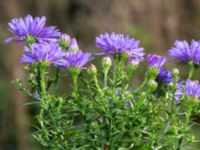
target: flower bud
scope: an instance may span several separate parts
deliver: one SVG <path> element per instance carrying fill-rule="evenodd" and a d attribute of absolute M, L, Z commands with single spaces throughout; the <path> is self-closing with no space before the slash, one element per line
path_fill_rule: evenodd
<path fill-rule="evenodd" d="M 74 52 L 79 51 L 79 46 L 78 46 L 76 38 L 71 38 L 70 45 L 69 46 L 69 50 L 70 52 Z"/>
<path fill-rule="evenodd" d="M 59 43 L 63 51 L 64 50 L 65 50 L 69 47 L 70 43 L 71 40 L 69 35 L 66 34 L 62 34 L 60 38 Z"/>
<path fill-rule="evenodd" d="M 112 64 L 112 61 L 110 57 L 103 57 L 102 62 L 102 66 L 103 70 L 107 70 L 107 72 L 110 68 Z"/>
<path fill-rule="evenodd" d="M 176 68 L 175 67 L 172 71 L 172 75 L 174 76 L 178 76 L 179 74 L 179 70 Z"/>
<path fill-rule="evenodd" d="M 149 80 L 148 85 L 147 85 L 150 91 L 152 91 L 156 90 L 156 89 L 158 85 L 156 81 L 154 80 Z"/>
<path fill-rule="evenodd" d="M 95 65 L 91 64 L 87 71 L 88 73 L 88 74 L 92 75 L 96 75 L 97 74 L 97 70 Z"/>
<path fill-rule="evenodd" d="M 155 79 L 159 72 L 159 69 L 156 67 L 150 67 L 148 71 L 148 77 L 151 79 Z"/>

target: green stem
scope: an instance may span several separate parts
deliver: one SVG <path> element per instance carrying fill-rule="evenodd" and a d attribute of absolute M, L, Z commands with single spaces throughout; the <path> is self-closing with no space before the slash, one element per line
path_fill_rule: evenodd
<path fill-rule="evenodd" d="M 191 79 L 192 79 L 195 69 L 195 67 L 193 63 L 193 61 L 191 61 L 188 63 L 189 67 L 189 73 L 188 78 Z"/>
<path fill-rule="evenodd" d="M 45 62 L 43 63 L 44 62 L 40 63 L 39 69 L 40 75 L 40 82 L 39 80 L 40 84 L 40 93 L 43 98 L 46 94 L 46 87 L 45 78 L 46 70 L 47 66 Z"/>
<path fill-rule="evenodd" d="M 107 79 L 108 71 L 109 70 L 105 70 L 104 73 L 104 87 L 107 87 L 107 83 L 108 77 Z"/>
<path fill-rule="evenodd" d="M 73 91 L 72 95 L 76 98 L 78 97 L 78 83 L 77 85 L 78 77 L 78 73 L 74 73 L 72 77 L 73 83 Z"/>
<path fill-rule="evenodd" d="M 172 96 L 171 107 L 171 113 L 175 112 L 175 95 L 177 88 L 177 77 L 175 74 L 174 79 L 173 83 L 174 81 L 173 86 L 173 94 L 172 92 L 173 96 L 172 94 L 173 98 Z"/>
<path fill-rule="evenodd" d="M 192 107 L 193 106 L 189 105 L 188 112 L 186 117 L 185 128 L 188 128 L 189 122 L 191 115 L 192 111 Z M 181 150 L 181 146 L 183 139 L 183 137 L 181 137 L 178 142 L 178 145 L 176 150 Z"/>

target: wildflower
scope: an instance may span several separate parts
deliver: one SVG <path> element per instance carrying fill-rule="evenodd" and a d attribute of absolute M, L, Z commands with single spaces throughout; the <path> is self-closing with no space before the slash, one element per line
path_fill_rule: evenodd
<path fill-rule="evenodd" d="M 169 54 L 172 58 L 179 59 L 177 60 L 187 62 L 191 61 L 195 64 L 199 64 L 200 58 L 200 45 L 199 41 L 192 40 L 191 43 L 191 45 L 189 45 L 187 41 L 183 40 L 185 41 L 177 41 L 179 40 L 175 41 L 174 46 L 175 47 L 173 47 L 169 50 L 168 51 L 168 56 Z"/>
<path fill-rule="evenodd" d="M 191 97 L 195 99 L 200 99 L 200 85 L 198 81 L 193 81 L 189 79 L 187 80 L 186 81 L 184 86 L 183 82 L 182 82 L 177 85 L 177 90 L 175 94 L 176 98 L 180 99 L 181 96 L 184 95 Z"/>
<path fill-rule="evenodd" d="M 77 52 L 67 52 L 66 55 L 66 66 L 70 68 L 83 68 L 85 64 L 89 61 L 90 61 L 91 53 L 86 53 L 79 51 L 75 51 Z"/>
<path fill-rule="evenodd" d="M 200 85 L 198 81 L 193 81 L 188 79 L 186 82 L 185 89 L 185 93 L 188 97 L 189 96 L 196 98 L 200 98 Z"/>
<path fill-rule="evenodd" d="M 66 64 L 66 62 L 63 57 L 67 54 L 66 53 L 62 51 L 57 42 L 51 42 L 47 43 L 36 43 L 32 44 L 30 50 L 29 47 L 25 47 L 24 50 L 24 54 L 20 61 L 23 63 L 29 63 L 40 62 L 44 61 L 48 63 L 49 64 L 53 64 L 57 66 L 64 67 Z"/>
<path fill-rule="evenodd" d="M 173 77 L 170 70 L 166 69 L 160 69 L 160 70 L 156 78 L 156 81 L 163 83 L 169 83 L 173 82 Z"/>
<path fill-rule="evenodd" d="M 139 45 L 140 41 L 133 38 L 129 38 L 129 36 L 128 35 L 124 36 L 123 34 L 119 34 L 111 33 L 113 34 L 104 33 L 106 34 L 102 34 L 97 37 L 96 38 L 96 46 L 105 51 L 104 52 L 103 54 L 108 54 L 106 55 L 112 56 L 116 54 L 126 54 L 129 56 L 130 60 L 130 61 L 134 61 L 133 60 L 138 63 L 142 61 L 143 61 L 144 58 L 143 57 L 145 53 L 144 54 L 144 49 L 139 47 Z"/>
<path fill-rule="evenodd" d="M 36 41 L 49 41 L 54 40 L 60 36 L 60 32 L 56 28 L 55 26 L 45 26 L 46 21 L 46 17 L 44 16 L 40 18 L 41 17 L 36 17 L 34 18 L 30 15 L 28 15 L 23 18 L 16 18 L 12 19 L 8 24 L 9 26 L 9 31 L 15 35 L 17 36 L 13 37 L 12 37 L 5 40 L 5 42 L 9 42 L 13 40 L 22 42 L 25 41 L 32 43 L 33 43 Z"/>
<path fill-rule="evenodd" d="M 158 55 L 152 54 L 148 54 L 147 59 L 148 64 L 150 67 L 154 67 L 159 69 L 166 63 L 167 59 L 164 57 Z"/>

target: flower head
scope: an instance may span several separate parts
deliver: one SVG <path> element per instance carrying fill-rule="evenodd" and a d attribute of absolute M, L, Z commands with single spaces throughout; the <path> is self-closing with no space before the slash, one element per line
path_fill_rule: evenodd
<path fill-rule="evenodd" d="M 173 82 L 173 77 L 170 70 L 166 69 L 160 69 L 159 73 L 156 78 L 156 81 L 163 83 L 169 83 Z"/>
<path fill-rule="evenodd" d="M 66 55 L 66 53 L 62 51 L 57 42 L 51 42 L 47 43 L 36 43 L 32 44 L 30 49 L 27 47 L 24 48 L 24 54 L 20 61 L 23 63 L 29 63 L 40 62 L 44 61 L 50 63 L 48 64 L 53 64 L 57 66 L 64 67 L 66 65 L 66 61 L 62 58 Z"/>
<path fill-rule="evenodd" d="M 163 67 L 162 66 L 166 63 L 167 59 L 165 57 L 153 54 L 148 54 L 147 59 L 147 60 L 149 67 L 154 67 L 159 69 Z"/>
<path fill-rule="evenodd" d="M 22 41 L 29 40 L 29 42 L 34 43 L 35 41 L 33 40 L 40 41 L 49 41 L 54 40 L 60 36 L 60 33 L 56 27 L 52 26 L 45 26 L 46 21 L 46 17 L 37 17 L 33 18 L 32 16 L 28 15 L 23 18 L 25 19 L 21 18 L 17 19 L 17 18 L 12 19 L 8 24 L 9 26 L 9 31 L 15 35 L 17 36 L 13 37 L 12 37 L 5 40 L 5 42 L 8 42 L 14 40 L 18 41 Z"/>
<path fill-rule="evenodd" d="M 105 51 L 104 52 L 104 53 L 109 55 L 112 56 L 119 53 L 124 53 L 129 55 L 130 60 L 135 62 L 138 63 L 142 61 L 143 61 L 143 57 L 145 53 L 144 54 L 144 49 L 139 47 L 139 41 L 134 39 L 135 38 L 129 38 L 129 36 L 128 35 L 124 36 L 123 34 L 119 34 L 111 33 L 113 34 L 104 33 L 106 34 L 102 34 L 97 37 L 96 38 L 96 46 Z"/>
<path fill-rule="evenodd" d="M 175 41 L 174 46 L 175 47 L 173 47 L 169 50 L 168 51 L 168 55 L 169 55 L 173 58 L 180 60 L 178 61 L 183 61 L 187 62 L 189 61 L 193 61 L 194 64 L 199 64 L 200 58 L 200 42 L 198 41 L 193 40 L 191 41 L 191 45 L 189 45 L 187 41 L 183 40 L 185 41 L 177 41 L 179 40 Z"/>
<path fill-rule="evenodd" d="M 89 61 L 90 61 L 91 55 L 91 53 L 86 53 L 79 51 L 75 51 L 77 52 L 67 52 L 66 55 L 66 62 L 67 60 L 66 66 L 70 68 L 83 68 L 85 64 Z"/>
<path fill-rule="evenodd" d="M 181 96 L 184 95 L 197 99 L 200 99 L 200 85 L 198 81 L 193 81 L 189 79 L 187 80 L 186 81 L 184 85 L 183 82 L 180 82 L 177 86 L 177 90 L 175 94 L 176 95 L 176 99 L 178 98 L 179 100 Z"/>
<path fill-rule="evenodd" d="M 185 89 L 185 93 L 188 97 L 189 96 L 196 98 L 200 98 L 200 85 L 198 81 L 193 81 L 188 79 L 186 82 Z"/>

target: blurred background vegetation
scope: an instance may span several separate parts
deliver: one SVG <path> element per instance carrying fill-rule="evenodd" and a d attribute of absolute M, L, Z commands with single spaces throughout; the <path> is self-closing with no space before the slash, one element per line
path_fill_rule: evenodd
<path fill-rule="evenodd" d="M 184 39 L 188 40 L 195 39 L 200 39 L 200 0 L 0 0 L 0 37 L 1 41 L 7 38 L 11 36 L 7 29 L 7 24 L 9 20 L 15 17 L 23 17 L 28 14 L 35 16 L 46 16 L 48 25 L 57 25 L 60 30 L 74 36 L 78 39 L 81 49 L 88 51 L 98 51 L 95 47 L 95 38 L 98 34 L 106 32 L 127 33 L 136 38 L 141 40 L 141 45 L 149 52 L 166 55 L 166 51 L 170 48 L 176 39 Z M 28 102 L 28 98 L 16 89 L 14 85 L 12 85 L 10 81 L 18 77 L 25 79 L 25 74 L 19 61 L 22 51 L 22 44 L 17 44 L 13 43 L 5 44 L 2 41 L 0 44 L 0 107 L 0 150 L 37 150 L 41 149 L 31 135 L 33 128 L 34 120 L 32 116 L 35 112 L 34 108 L 24 105 L 24 104 Z M 183 74 L 186 72 L 185 65 L 177 64 L 177 66 Z M 200 150 L 200 144 L 195 143 L 196 149 L 192 146 L 187 148 L 193 150 Z M 194 131 L 198 136 L 200 130 L 199 128 L 195 128 Z M 134 83 L 140 80 L 139 76 L 134 79 Z M 195 75 L 198 80 L 200 71 Z"/>

